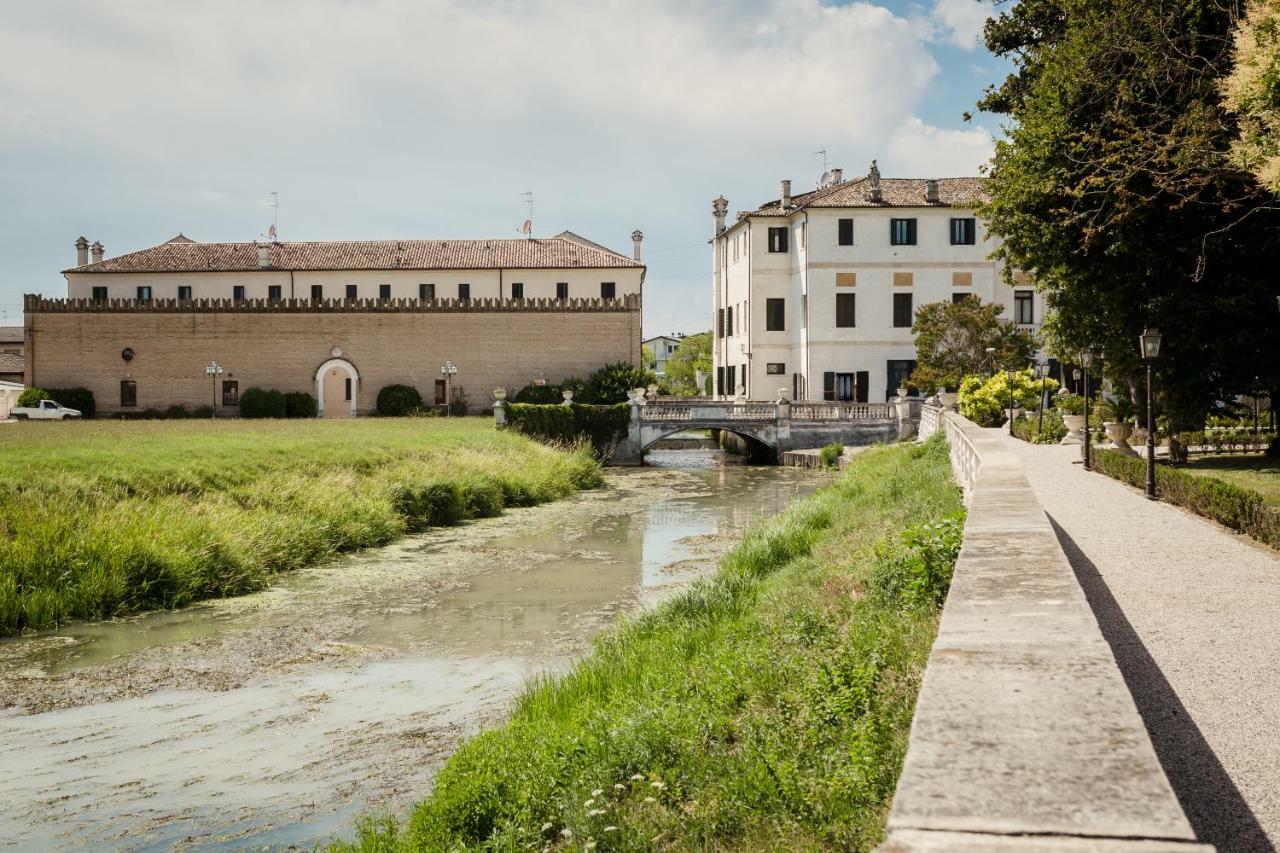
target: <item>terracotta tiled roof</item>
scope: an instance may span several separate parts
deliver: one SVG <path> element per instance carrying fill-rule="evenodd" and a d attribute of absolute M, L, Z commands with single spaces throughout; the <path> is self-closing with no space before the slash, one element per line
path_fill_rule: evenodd
<path fill-rule="evenodd" d="M 0 373 L 22 373 L 24 370 L 24 356 L 16 354 L 0 352 Z"/>
<path fill-rule="evenodd" d="M 977 177 L 943 178 L 937 179 L 939 190 L 939 203 L 931 204 L 926 201 L 926 179 L 881 178 L 882 201 L 878 203 L 869 199 L 868 178 L 862 177 L 807 193 L 792 195 L 792 208 L 783 211 L 777 199 L 767 202 L 755 210 L 739 212 L 738 217 L 757 216 L 784 216 L 806 208 L 879 207 L 971 207 L 986 199 L 984 179 Z"/>
<path fill-rule="evenodd" d="M 641 268 L 644 264 L 584 240 L 566 234 L 553 237 L 529 239 L 338 241 L 330 242 L 290 242 L 270 244 L 270 268 L 277 270 L 446 270 L 450 269 Z M 245 272 L 258 270 L 257 243 L 170 242 L 64 271 L 81 273 L 154 272 Z"/>
<path fill-rule="evenodd" d="M 4 342 L 23 341 L 25 336 L 24 333 L 24 327 L 20 326 L 0 326 L 0 341 Z"/>

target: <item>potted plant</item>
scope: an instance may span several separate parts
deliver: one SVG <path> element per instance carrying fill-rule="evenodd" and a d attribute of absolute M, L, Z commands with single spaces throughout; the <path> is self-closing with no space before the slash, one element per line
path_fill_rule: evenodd
<path fill-rule="evenodd" d="M 1084 406 L 1084 397 L 1068 392 L 1061 392 L 1054 399 L 1054 405 L 1062 415 L 1064 423 L 1069 431 L 1060 443 L 1066 445 L 1083 443 L 1083 431 L 1085 427 Z"/>
<path fill-rule="evenodd" d="M 949 389 L 944 386 L 937 389 L 937 395 L 940 403 L 944 409 L 951 410 L 955 410 L 959 397 L 958 392 Z"/>

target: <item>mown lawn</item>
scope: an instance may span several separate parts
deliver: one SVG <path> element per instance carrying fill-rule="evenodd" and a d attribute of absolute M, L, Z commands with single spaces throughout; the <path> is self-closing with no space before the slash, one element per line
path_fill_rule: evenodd
<path fill-rule="evenodd" d="M 961 536 L 961 502 L 951 477 L 945 442 L 940 434 L 925 445 L 875 449 L 859 456 L 834 484 L 752 528 L 710 579 L 601 637 L 591 654 L 568 673 L 532 684 L 518 701 L 507 724 L 465 743 L 440 772 L 433 791 L 404 822 L 387 819 L 364 822 L 354 842 L 335 845 L 339 850 L 869 850 L 879 842 L 905 751 L 916 696 Z"/>
<path fill-rule="evenodd" d="M 1240 455 L 1209 455 L 1192 457 L 1183 469 L 1191 473 L 1211 476 L 1254 491 L 1261 495 L 1268 504 L 1280 507 L 1280 461 L 1256 453 Z"/>
<path fill-rule="evenodd" d="M 601 483 L 599 467 L 587 450 L 564 452 L 509 432 L 496 432 L 489 418 L 365 419 L 350 421 L 171 421 L 23 423 L 0 427 L 0 634 L 55 625 L 71 617 L 99 618 L 253 591 L 267 585 L 274 574 L 311 564 L 342 551 L 384 544 L 409 531 L 500 513 L 503 507 L 554 500 Z"/>

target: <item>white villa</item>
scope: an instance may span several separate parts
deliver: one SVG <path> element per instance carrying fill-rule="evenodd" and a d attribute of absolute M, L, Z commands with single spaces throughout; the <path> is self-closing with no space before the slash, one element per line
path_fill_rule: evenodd
<path fill-rule="evenodd" d="M 714 201 L 713 275 L 715 322 L 713 354 L 716 396 L 723 398 L 742 393 L 750 400 L 773 400 L 782 388 L 796 400 L 886 401 L 914 370 L 915 349 L 911 327 L 915 310 L 924 303 L 973 297 L 1005 305 L 1004 317 L 1032 330 L 1043 320 L 1043 299 L 1020 272 L 1013 288 L 1003 282 L 1003 264 L 989 257 L 996 243 L 982 231 L 972 209 L 983 193 L 981 178 L 905 179 L 881 178 L 874 161 L 867 176 L 846 181 L 836 168 L 828 185 L 793 197 L 790 180 L 782 180 L 779 197 L 726 223 L 728 203 L 722 196 Z"/>
<path fill-rule="evenodd" d="M 668 361 L 676 351 L 685 336 L 679 332 L 672 335 L 663 335 L 645 339 L 642 344 L 650 349 L 653 354 L 653 369 L 658 377 L 664 377 L 666 373 L 666 365 Z"/>

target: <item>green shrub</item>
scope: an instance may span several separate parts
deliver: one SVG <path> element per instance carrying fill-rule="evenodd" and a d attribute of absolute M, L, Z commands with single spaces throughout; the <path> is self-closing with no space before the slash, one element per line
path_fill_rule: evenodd
<path fill-rule="evenodd" d="M 213 410 L 212 406 L 206 405 L 200 405 L 191 410 L 191 417 L 194 419 L 211 419 L 213 416 Z"/>
<path fill-rule="evenodd" d="M 285 404 L 284 395 L 276 390 L 268 390 L 252 387 L 245 390 L 240 397 L 240 417 L 253 419 L 260 418 L 285 418 Z"/>
<path fill-rule="evenodd" d="M 1280 547 L 1280 509 L 1270 506 L 1259 493 L 1212 477 L 1202 476 L 1162 464 L 1156 466 L 1156 488 L 1159 499 L 1185 508 L 1274 547 Z M 1130 457 L 1111 449 L 1096 449 L 1093 458 L 1094 469 L 1135 487 L 1146 488 L 1146 459 Z"/>
<path fill-rule="evenodd" d="M 562 401 L 561 385 L 528 385 L 518 391 L 512 398 L 512 402 L 523 404 L 556 404 Z"/>
<path fill-rule="evenodd" d="M 315 418 L 318 412 L 318 405 L 316 399 L 307 392 L 290 392 L 284 395 L 285 409 L 285 418 Z"/>
<path fill-rule="evenodd" d="M 571 445 L 585 438 L 590 442 L 594 453 L 601 458 L 607 457 L 627 433 L 630 416 L 630 405 L 625 403 L 612 406 L 596 406 L 574 403 L 568 406 L 559 405 L 510 404 L 506 406 L 508 426 L 523 434 L 549 442 Z"/>
<path fill-rule="evenodd" d="M 86 388 L 77 386 L 63 389 L 48 389 L 48 398 L 56 401 L 66 407 L 79 410 L 84 418 L 94 418 L 96 411 L 95 401 L 92 391 Z"/>
<path fill-rule="evenodd" d="M 833 442 L 823 447 L 820 452 L 820 456 L 823 466 L 827 468 L 833 468 L 837 467 L 838 461 L 843 454 L 844 448 L 842 444 L 837 442 Z"/>
<path fill-rule="evenodd" d="M 1084 408 L 1084 397 L 1070 392 L 1066 392 L 1053 397 L 1053 406 L 1065 415 L 1079 415 L 1083 414 Z"/>
<path fill-rule="evenodd" d="M 959 385 L 958 410 L 963 416 L 984 427 L 998 426 L 1005 422 L 1010 400 L 1010 382 L 1008 372 L 1000 371 L 988 378 L 974 375 L 966 376 Z M 1024 409 L 1037 407 L 1040 399 L 1043 380 L 1037 379 L 1031 369 L 1013 372 L 1013 400 Z M 1051 395 L 1057 388 L 1059 383 L 1047 378 L 1043 383 L 1044 390 Z"/>
<path fill-rule="evenodd" d="M 385 416 L 405 416 L 423 407 L 423 400 L 416 387 L 400 384 L 384 386 L 378 393 L 376 405 L 378 414 Z"/>
<path fill-rule="evenodd" d="M 1025 413 L 1014 422 L 1014 432 L 1015 436 L 1025 441 L 1038 444 L 1055 444 L 1061 442 L 1068 432 L 1060 412 L 1054 409 L 1047 409 L 1042 413 L 1032 412 Z"/>
<path fill-rule="evenodd" d="M 19 395 L 17 403 L 18 407 L 34 407 L 44 400 L 51 399 L 49 393 L 43 389 L 34 387 L 30 387 L 24 389 Z"/>
<path fill-rule="evenodd" d="M 946 517 L 935 523 L 916 524 L 907 528 L 900 536 L 901 548 L 886 542 L 879 543 L 876 548 L 876 567 L 872 576 L 872 589 L 886 602 L 899 607 L 940 607 L 945 601 L 963 538 L 963 525 L 965 516 L 963 512 Z"/>
<path fill-rule="evenodd" d="M 584 397 L 580 400 L 575 392 L 575 401 L 605 405 L 624 403 L 628 400 L 628 391 L 656 383 L 656 375 L 625 362 L 616 362 L 602 367 L 591 374 L 586 383 Z"/>
<path fill-rule="evenodd" d="M 174 404 L 165 409 L 164 416 L 167 419 L 185 419 L 191 416 L 184 406 L 180 404 Z"/>

